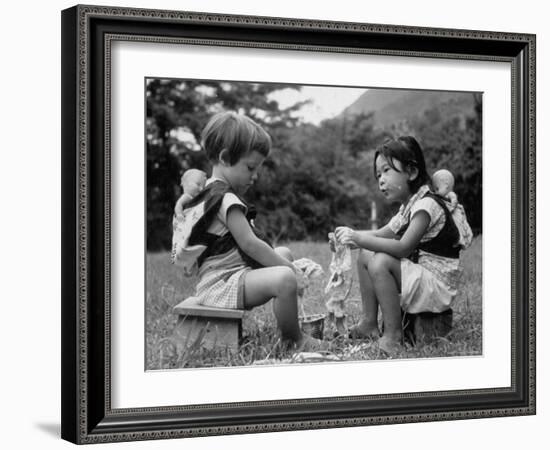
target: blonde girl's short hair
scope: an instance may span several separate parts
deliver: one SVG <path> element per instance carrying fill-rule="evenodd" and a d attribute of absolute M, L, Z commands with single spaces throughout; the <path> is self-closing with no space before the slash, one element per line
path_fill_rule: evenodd
<path fill-rule="evenodd" d="M 214 115 L 209 121 L 202 132 L 201 137 L 201 144 L 205 151 L 208 159 L 213 162 L 217 161 L 222 150 L 227 150 L 228 163 L 233 166 L 244 156 L 255 150 L 266 158 L 270 151 L 272 142 L 270 136 L 263 128 L 250 118 L 246 116 L 232 112 L 222 112 Z"/>

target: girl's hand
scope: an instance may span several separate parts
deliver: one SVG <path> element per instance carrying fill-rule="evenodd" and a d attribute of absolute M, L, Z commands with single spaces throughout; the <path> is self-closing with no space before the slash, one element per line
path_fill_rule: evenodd
<path fill-rule="evenodd" d="M 335 234 L 336 240 L 345 245 L 349 245 L 355 247 L 356 247 L 356 232 L 352 229 L 348 227 L 337 227 L 335 230 Z"/>

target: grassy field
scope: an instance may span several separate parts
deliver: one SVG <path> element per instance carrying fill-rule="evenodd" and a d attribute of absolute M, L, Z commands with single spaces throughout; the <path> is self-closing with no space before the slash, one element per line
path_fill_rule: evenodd
<path fill-rule="evenodd" d="M 246 313 L 243 323 L 243 340 L 238 353 L 233 354 L 224 350 L 206 350 L 196 346 L 186 351 L 173 336 L 177 318 L 172 312 L 172 307 L 183 299 L 192 295 L 196 279 L 182 277 L 179 269 L 171 265 L 168 253 L 155 253 L 147 256 L 146 340 L 147 344 L 147 370 L 192 367 L 235 366 L 262 364 L 297 363 L 305 361 L 282 349 L 270 303 Z M 407 343 L 401 352 L 391 358 L 415 358 L 478 355 L 482 353 L 482 283 L 481 236 L 477 236 L 470 248 L 461 254 L 464 271 L 460 292 L 453 306 L 453 329 L 446 337 L 413 346 Z M 387 355 L 379 350 L 376 344 L 339 337 L 331 341 L 330 351 L 321 358 L 306 361 L 340 360 L 345 361 L 355 360 L 386 359 Z M 330 253 L 327 243 L 291 242 L 284 244 L 291 249 L 295 258 L 307 257 L 321 264 L 327 276 L 330 259 Z M 326 276 L 312 280 L 301 301 L 300 310 L 308 314 L 325 312 L 325 301 L 324 286 L 327 280 Z M 352 289 L 346 303 L 348 327 L 359 321 L 361 313 L 361 302 L 356 273 L 354 273 Z M 332 337 L 331 330 L 326 330 L 326 338 Z"/>

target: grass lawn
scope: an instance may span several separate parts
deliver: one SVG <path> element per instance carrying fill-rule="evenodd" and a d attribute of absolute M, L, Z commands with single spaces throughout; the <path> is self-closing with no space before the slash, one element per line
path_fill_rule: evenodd
<path fill-rule="evenodd" d="M 170 263 L 169 252 L 147 254 L 146 334 L 147 350 L 147 370 L 192 367 L 237 366 L 256 364 L 276 364 L 288 362 L 300 362 L 291 353 L 282 349 L 270 303 L 246 313 L 243 323 L 243 341 L 238 353 L 233 354 L 222 349 L 208 350 L 198 347 L 188 351 L 183 348 L 173 336 L 177 318 L 172 312 L 173 306 L 193 294 L 196 279 L 183 277 L 180 270 Z M 471 247 L 461 254 L 464 271 L 461 288 L 453 306 L 453 329 L 446 337 L 413 346 L 406 344 L 402 351 L 391 358 L 414 358 L 480 355 L 482 351 L 482 254 L 481 235 L 474 239 Z M 301 301 L 300 310 L 308 314 L 326 312 L 325 303 L 327 297 L 324 291 L 330 258 L 330 251 L 326 243 L 304 242 L 290 242 L 283 245 L 290 248 L 295 258 L 307 257 L 319 263 L 325 271 L 325 276 L 312 280 Z M 389 358 L 374 344 L 340 337 L 331 341 L 330 353 L 325 358 L 345 361 Z M 359 321 L 361 314 L 361 301 L 356 273 L 354 273 L 352 289 L 346 303 L 347 325 L 351 325 Z M 332 336 L 327 329 L 327 338 Z"/>

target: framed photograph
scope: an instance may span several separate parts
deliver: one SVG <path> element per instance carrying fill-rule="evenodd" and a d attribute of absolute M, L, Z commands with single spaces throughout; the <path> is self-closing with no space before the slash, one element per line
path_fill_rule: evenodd
<path fill-rule="evenodd" d="M 535 35 L 525 34 L 105 7 L 81 5 L 62 11 L 62 438 L 78 444 L 535 414 Z"/>

